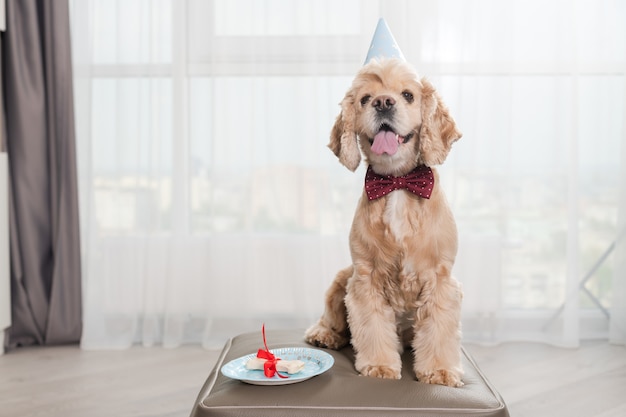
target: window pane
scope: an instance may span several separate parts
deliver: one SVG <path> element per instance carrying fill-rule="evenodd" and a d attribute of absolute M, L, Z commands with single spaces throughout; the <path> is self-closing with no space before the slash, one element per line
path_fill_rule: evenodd
<path fill-rule="evenodd" d="M 609 248 L 616 238 L 616 234 L 624 231 L 617 230 L 619 199 L 624 183 L 620 184 L 620 155 L 623 155 L 624 139 L 624 77 L 616 76 L 586 76 L 580 78 L 578 86 L 580 96 L 579 101 L 578 119 L 579 139 L 578 153 L 580 162 L 579 166 L 580 223 L 581 273 L 586 274 Z M 609 257 L 588 281 L 586 286 L 607 309 L 611 304 L 611 281 L 616 263 Z M 588 307 L 594 306 L 588 296 L 584 295 L 581 299 L 581 305 Z"/>
<path fill-rule="evenodd" d="M 191 204 L 193 228 L 197 231 L 320 231 L 324 234 L 345 230 L 349 225 L 354 206 L 345 206 L 345 195 L 359 197 L 360 187 L 354 185 L 352 175 L 340 166 L 326 146 L 334 120 L 340 108 L 327 103 L 339 103 L 350 83 L 350 77 L 218 77 L 214 78 L 193 78 L 190 83 L 190 117 L 192 181 Z M 329 183 L 328 166 L 339 172 L 336 179 Z M 344 214 L 337 216 L 336 210 Z"/>
<path fill-rule="evenodd" d="M 93 64 L 123 64 L 170 63 L 172 54 L 171 48 L 172 32 L 171 27 L 172 13 L 170 0 L 120 0 L 116 1 L 108 0 L 93 0 L 91 13 L 93 17 Z"/>
<path fill-rule="evenodd" d="M 568 0 L 549 1 L 537 0 L 502 1 L 496 0 L 476 1 L 456 0 L 445 0 L 436 2 L 424 1 L 408 2 L 409 15 L 419 17 L 422 28 L 420 41 L 415 51 L 425 62 L 442 63 L 480 62 L 508 65 L 516 63 L 526 66 L 556 69 L 567 68 L 572 62 L 599 63 L 622 61 L 626 58 L 626 3 L 619 1 L 602 1 L 588 0 L 572 2 Z M 591 27 L 595 30 L 580 30 Z"/>
<path fill-rule="evenodd" d="M 156 79 L 139 78 L 135 79 L 93 79 L 92 124 L 92 148 L 95 218 L 99 228 L 105 232 L 141 232 L 169 229 L 172 194 L 172 168 L 171 81 L 167 79 Z"/>
<path fill-rule="evenodd" d="M 490 238 L 495 236 L 502 240 L 501 251 L 492 251 L 492 256 L 501 258 L 503 306 L 509 308 L 557 308 L 566 297 L 567 254 L 568 216 L 572 209 L 569 184 L 576 180 L 580 264 L 581 280 L 614 241 L 617 224 L 618 200 L 620 193 L 620 157 L 623 144 L 624 78 L 620 76 L 590 76 L 447 76 L 434 78 L 436 84 L 452 109 L 464 133 L 442 170 L 460 230 L 466 233 Z M 613 271 L 613 263 L 609 257 L 586 285 L 607 308 L 610 304 L 610 281 Z M 591 300 L 584 294 L 580 306 L 592 306 Z M 577 169 L 579 178 L 570 177 Z"/>
<path fill-rule="evenodd" d="M 268 0 L 264 1 L 248 0 L 216 0 L 214 20 L 215 34 L 219 36 L 257 36 L 261 35 L 272 36 L 333 35 L 352 35 L 360 33 L 360 6 L 358 0 L 347 0 L 343 1 L 329 0 Z"/>

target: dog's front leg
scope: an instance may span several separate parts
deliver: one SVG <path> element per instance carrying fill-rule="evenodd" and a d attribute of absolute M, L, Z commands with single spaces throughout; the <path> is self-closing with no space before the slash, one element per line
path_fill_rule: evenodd
<path fill-rule="evenodd" d="M 391 379 L 401 379 L 401 343 L 396 330 L 395 313 L 391 307 L 384 298 L 384 293 L 375 287 L 374 282 L 379 282 L 376 271 L 369 272 L 365 267 L 355 267 L 355 274 L 349 282 L 345 301 L 348 314 L 348 319 L 351 335 L 351 341 L 356 355 L 355 368 L 361 375 L 375 377 Z"/>
<path fill-rule="evenodd" d="M 461 362 L 461 348 L 460 315 L 462 295 L 460 284 L 446 272 L 438 274 L 433 270 L 421 274 L 421 278 L 427 283 L 423 287 L 414 327 L 415 332 L 413 341 L 414 361 L 414 371 L 419 381 L 427 383 L 459 387 L 464 386 L 461 380 L 463 373 Z M 448 268 L 439 268 L 444 270 Z"/>

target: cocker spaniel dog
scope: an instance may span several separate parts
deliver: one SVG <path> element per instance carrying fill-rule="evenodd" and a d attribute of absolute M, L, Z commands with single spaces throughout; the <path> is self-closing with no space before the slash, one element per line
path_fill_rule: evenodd
<path fill-rule="evenodd" d="M 409 345 L 414 353 L 413 371 L 419 381 L 456 387 L 462 386 L 460 314 L 462 295 L 460 284 L 450 275 L 457 251 L 457 231 L 454 219 L 441 187 L 435 166 L 444 163 L 453 143 L 462 136 L 440 96 L 426 79 L 420 79 L 410 65 L 400 59 L 373 59 L 360 70 L 341 103 L 341 111 L 332 129 L 329 147 L 343 165 L 354 172 L 363 157 L 368 166 L 365 189 L 356 210 L 349 238 L 352 264 L 339 272 L 326 294 L 325 310 L 319 321 L 306 331 L 305 339 L 313 345 L 337 349 L 351 343 L 355 352 L 355 368 L 361 375 L 394 379 L 401 378 L 401 352 Z"/>

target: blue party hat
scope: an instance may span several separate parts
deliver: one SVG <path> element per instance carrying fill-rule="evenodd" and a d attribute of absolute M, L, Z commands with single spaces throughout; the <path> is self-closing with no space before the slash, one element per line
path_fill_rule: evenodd
<path fill-rule="evenodd" d="M 384 18 L 380 18 L 379 20 L 368 51 L 364 64 L 366 64 L 375 58 L 396 58 L 405 61 L 405 57 L 396 42 Z"/>

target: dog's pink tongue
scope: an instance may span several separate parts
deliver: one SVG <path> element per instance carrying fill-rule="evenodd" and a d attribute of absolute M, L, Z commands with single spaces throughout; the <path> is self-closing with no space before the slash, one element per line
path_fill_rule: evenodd
<path fill-rule="evenodd" d="M 375 153 L 379 155 L 386 153 L 390 155 L 394 155 L 397 151 L 398 147 L 398 142 L 397 135 L 391 131 L 386 131 L 382 130 L 375 135 L 371 150 Z"/>

